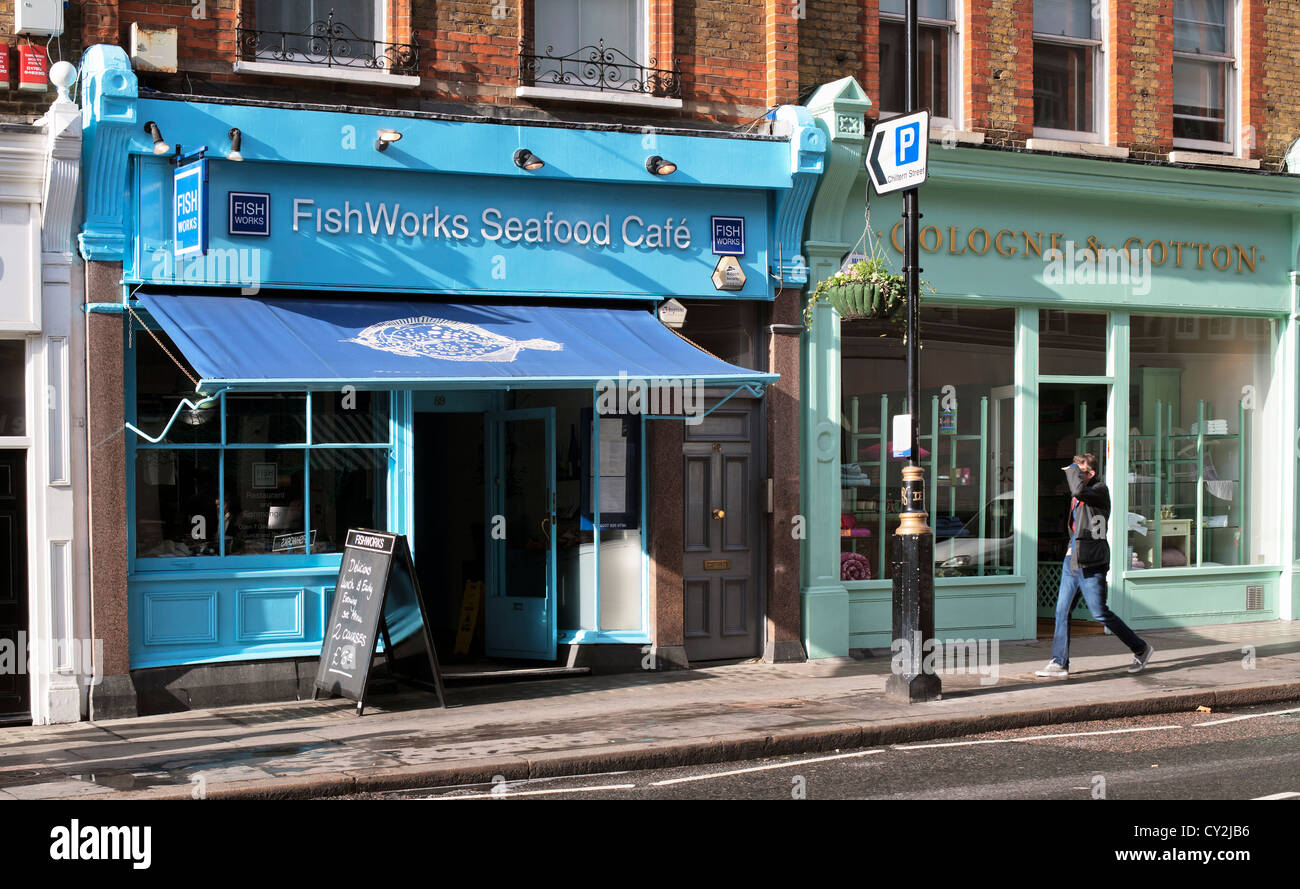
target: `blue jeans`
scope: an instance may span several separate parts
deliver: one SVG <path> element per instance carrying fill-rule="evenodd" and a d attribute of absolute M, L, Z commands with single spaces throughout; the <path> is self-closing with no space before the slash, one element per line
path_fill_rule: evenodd
<path fill-rule="evenodd" d="M 1086 578 L 1080 571 L 1072 570 L 1068 555 L 1064 562 L 1055 618 L 1055 629 L 1052 654 L 1055 661 L 1068 669 L 1069 663 L 1069 616 L 1078 595 L 1082 594 L 1093 618 L 1107 628 L 1137 656 L 1145 652 L 1147 644 L 1107 607 L 1105 573 L 1099 573 Z"/>

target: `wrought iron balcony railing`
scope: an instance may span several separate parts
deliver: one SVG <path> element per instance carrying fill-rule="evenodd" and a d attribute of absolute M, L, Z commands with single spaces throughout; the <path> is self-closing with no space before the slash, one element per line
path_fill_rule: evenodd
<path fill-rule="evenodd" d="M 682 98 L 682 84 L 680 68 L 675 59 L 671 69 L 655 68 L 656 60 L 651 58 L 648 65 L 643 65 L 619 49 L 606 47 L 602 38 L 597 45 L 583 47 L 568 55 L 556 55 L 553 46 L 547 46 L 544 54 L 531 54 L 521 51 L 519 58 L 520 84 L 527 86 L 548 86 L 553 85 L 602 91 L 635 93 L 657 97 Z"/>
<path fill-rule="evenodd" d="M 362 68 L 404 75 L 417 75 L 419 71 L 418 48 L 412 33 L 412 43 L 385 43 L 360 37 L 352 27 L 335 19 L 332 10 L 326 19 L 313 22 L 304 32 L 290 32 L 247 28 L 239 21 L 236 31 L 239 59 L 247 61 L 271 61 L 345 68 Z"/>

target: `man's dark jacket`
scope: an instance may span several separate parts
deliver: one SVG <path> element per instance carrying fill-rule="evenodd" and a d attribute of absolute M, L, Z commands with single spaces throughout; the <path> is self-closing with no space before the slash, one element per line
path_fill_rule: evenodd
<path fill-rule="evenodd" d="M 1077 498 L 1081 504 L 1076 543 L 1071 552 L 1070 565 L 1086 576 L 1104 573 L 1109 569 L 1110 554 L 1107 536 L 1111 503 L 1108 489 L 1097 475 L 1085 484 L 1079 465 L 1071 463 L 1065 470 L 1072 498 Z M 1067 506 L 1067 533 L 1073 516 Z M 1101 516 L 1104 520 L 1094 526 L 1095 516 Z"/>

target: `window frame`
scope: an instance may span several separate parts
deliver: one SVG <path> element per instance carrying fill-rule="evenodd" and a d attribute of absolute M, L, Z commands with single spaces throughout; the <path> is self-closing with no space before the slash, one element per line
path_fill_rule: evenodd
<path fill-rule="evenodd" d="M 1033 126 L 1033 138 L 1086 143 L 1105 144 L 1107 140 L 1104 123 L 1107 108 L 1108 60 L 1104 36 L 1092 38 L 1082 38 L 1036 31 L 1036 27 L 1032 33 L 1032 42 L 1035 48 L 1041 43 L 1059 46 L 1091 48 L 1092 86 L 1092 130 L 1073 130 Z M 1101 9 L 1101 16 L 1094 19 L 1097 23 L 1095 32 L 1100 35 L 1106 35 L 1107 15 L 1104 4 L 1099 7 L 1094 5 L 1092 9 Z"/>
<path fill-rule="evenodd" d="M 947 80 L 948 107 L 942 115 L 935 109 L 931 109 L 931 133 L 938 129 L 959 129 L 958 122 L 962 120 L 961 108 L 962 66 L 961 52 L 962 44 L 960 26 L 963 0 L 952 0 L 952 20 L 937 19 L 918 15 L 918 25 L 945 28 L 948 33 L 948 62 L 946 75 Z M 879 17 L 880 22 L 905 23 L 906 18 L 897 14 L 881 11 Z M 900 110 L 886 110 L 881 106 L 878 119 L 882 121 L 907 113 L 906 109 Z M 880 80 L 880 68 L 877 60 L 877 75 Z"/>
<path fill-rule="evenodd" d="M 630 0 L 636 14 L 635 28 L 636 32 L 635 45 L 626 49 L 629 55 L 643 68 L 648 68 L 651 57 L 651 36 L 649 0 Z M 544 5 L 543 0 L 536 0 L 532 3 L 533 31 L 532 51 L 534 55 L 540 55 L 543 48 L 538 38 L 538 17 Z M 548 83 L 547 87 L 567 90 L 584 91 L 591 91 L 598 88 L 579 84 Z M 580 43 L 567 52 L 576 52 L 587 44 Z M 606 47 L 624 51 L 625 47 Z"/>
<path fill-rule="evenodd" d="M 137 434 L 127 434 L 125 459 L 127 472 L 126 504 L 128 573 L 198 569 L 221 570 L 279 568 L 327 567 L 335 563 L 342 552 L 312 553 L 308 543 L 303 552 L 232 554 L 226 552 L 225 535 L 220 527 L 226 504 L 226 455 L 236 451 L 301 451 L 303 455 L 303 529 L 307 541 L 311 540 L 311 476 L 313 455 L 322 451 L 343 449 L 386 452 L 388 466 L 387 477 L 382 481 L 386 516 L 391 516 L 395 506 L 393 502 L 394 455 L 397 444 L 398 394 L 388 390 L 373 390 L 373 397 L 387 397 L 386 442 L 316 442 L 311 403 L 316 394 L 338 395 L 337 387 L 289 392 L 304 395 L 304 439 L 299 442 L 235 442 L 227 427 L 227 390 L 219 393 L 217 407 L 220 433 L 214 442 L 150 442 Z M 202 451 L 216 453 L 218 467 L 217 554 L 180 556 L 138 556 L 137 461 L 144 452 Z M 139 419 L 137 411 L 138 347 L 126 349 L 126 415 L 133 426 Z M 148 331 L 132 318 L 128 326 L 128 336 L 148 338 L 152 330 L 171 341 L 151 323 Z"/>
<path fill-rule="evenodd" d="M 1241 5 L 1234 0 L 1225 0 L 1225 45 L 1229 52 L 1223 55 L 1197 52 L 1173 51 L 1173 66 L 1181 60 L 1191 62 L 1212 63 L 1222 65 L 1224 86 L 1224 142 L 1173 137 L 1172 144 L 1175 149 L 1209 152 L 1236 156 L 1239 139 L 1239 122 L 1237 118 L 1240 102 L 1237 94 L 1241 78 L 1237 76 L 1240 66 L 1240 29 L 1237 24 Z M 1171 131 L 1179 118 L 1193 120 L 1213 120 L 1210 118 L 1199 118 L 1175 113 L 1171 106 Z M 1170 20 L 1175 28 L 1178 20 L 1176 10 Z M 1181 19 L 1190 22 L 1199 20 Z"/>

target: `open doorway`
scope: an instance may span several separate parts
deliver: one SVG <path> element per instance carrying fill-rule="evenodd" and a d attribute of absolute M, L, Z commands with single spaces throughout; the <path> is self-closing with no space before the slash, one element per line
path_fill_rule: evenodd
<path fill-rule="evenodd" d="M 485 468 L 485 413 L 415 412 L 414 417 L 414 536 L 415 566 L 440 660 L 451 665 L 480 659 L 484 654 L 483 590 L 486 579 Z M 468 620 L 468 639 L 457 646 L 463 611 L 475 612 Z M 477 608 L 471 584 L 477 584 Z"/>
<path fill-rule="evenodd" d="M 1109 385 L 1094 383 L 1042 384 L 1039 396 L 1040 407 L 1038 453 L 1037 615 L 1039 638 L 1049 638 L 1053 635 L 1055 610 L 1069 538 L 1067 523 L 1070 495 L 1064 469 L 1076 454 L 1091 453 L 1097 456 L 1100 476 L 1105 479 L 1108 453 L 1106 428 Z M 1104 632 L 1098 624 L 1093 623 L 1085 603 L 1079 596 L 1071 614 L 1073 633 Z"/>

